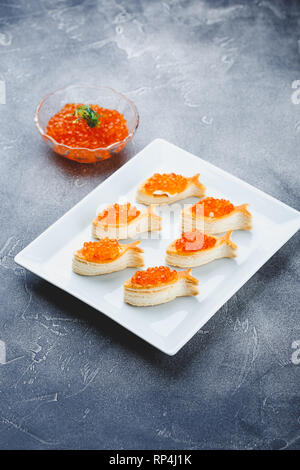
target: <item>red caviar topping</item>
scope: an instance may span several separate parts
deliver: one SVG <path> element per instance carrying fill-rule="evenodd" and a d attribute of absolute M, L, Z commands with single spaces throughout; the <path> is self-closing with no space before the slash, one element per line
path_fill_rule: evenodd
<path fill-rule="evenodd" d="M 221 217 L 230 213 L 234 210 L 234 205 L 230 201 L 223 199 L 216 199 L 211 197 L 207 197 L 199 202 L 192 206 L 192 213 L 194 216 L 199 215 L 203 215 L 206 217 Z"/>
<path fill-rule="evenodd" d="M 95 262 L 110 261 L 115 259 L 119 256 L 120 252 L 120 245 L 116 239 L 105 238 L 98 241 L 92 242 L 85 242 L 83 248 L 78 251 L 79 256 L 83 257 L 87 261 L 91 262 Z"/>
<path fill-rule="evenodd" d="M 175 245 L 177 252 L 190 252 L 204 250 L 211 248 L 216 244 L 216 239 L 203 233 L 195 229 L 191 231 L 183 233 L 182 234 L 181 238 L 176 240 Z"/>
<path fill-rule="evenodd" d="M 129 203 L 124 204 L 120 205 L 116 203 L 115 204 L 102 211 L 97 217 L 99 221 L 105 221 L 106 224 L 113 225 L 127 224 L 140 215 L 140 211 L 134 206 Z"/>
<path fill-rule="evenodd" d="M 153 194 L 156 190 L 157 191 L 167 192 L 171 194 L 179 193 L 185 190 L 187 186 L 188 182 L 188 178 L 181 175 L 178 175 L 174 173 L 168 174 L 160 174 L 156 173 L 147 180 L 144 186 L 145 191 L 149 194 Z"/>
<path fill-rule="evenodd" d="M 57 113 L 50 118 L 46 130 L 46 134 L 51 137 L 57 142 L 72 147 L 81 147 L 91 149 L 95 149 L 101 147 L 106 147 L 114 143 L 124 140 L 128 135 L 128 130 L 125 117 L 116 110 L 106 109 L 93 104 L 88 106 L 99 115 L 99 124 L 91 128 L 85 119 L 76 119 L 75 111 L 84 105 L 73 103 L 66 105 Z"/>
<path fill-rule="evenodd" d="M 138 271 L 132 276 L 131 281 L 132 285 L 143 286 L 157 286 L 162 284 L 166 284 L 175 282 L 178 278 L 178 274 L 176 270 L 171 270 L 169 267 L 162 266 L 158 267 L 153 267 L 149 268 L 144 271 Z"/>

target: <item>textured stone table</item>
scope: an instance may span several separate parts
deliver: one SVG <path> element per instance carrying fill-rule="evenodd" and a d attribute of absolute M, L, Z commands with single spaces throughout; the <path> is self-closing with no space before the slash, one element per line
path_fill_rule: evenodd
<path fill-rule="evenodd" d="M 1 285 L 0 342 L 0 448 L 108 448 L 209 449 L 300 448 L 299 348 L 300 344 L 299 297 L 299 236 L 294 236 L 203 328 L 175 357 L 167 357 L 94 310 L 14 264 L 13 256 L 89 192 L 156 137 L 162 137 L 208 160 L 299 210 L 300 105 L 291 84 L 300 78 L 299 38 L 300 12 L 299 2 L 267 1 L 131 1 L 13 0 L 0 4 L 0 149 L 1 207 L 0 256 Z M 124 92 L 134 100 L 140 112 L 140 127 L 134 141 L 122 154 L 97 166 L 82 166 L 55 156 L 46 146 L 36 131 L 33 118 L 36 105 L 47 92 L 76 81 L 109 85 Z"/>

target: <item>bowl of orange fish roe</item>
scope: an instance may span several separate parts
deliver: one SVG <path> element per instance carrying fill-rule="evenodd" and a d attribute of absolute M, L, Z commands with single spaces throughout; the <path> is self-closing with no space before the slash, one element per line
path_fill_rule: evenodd
<path fill-rule="evenodd" d="M 122 94 L 109 87 L 98 86 L 74 85 L 56 91 L 45 96 L 37 108 L 35 118 L 36 125 L 43 139 L 56 153 L 66 158 L 83 163 L 93 163 L 109 158 L 114 154 L 119 152 L 132 140 L 138 127 L 139 119 L 137 110 L 133 102 Z"/>

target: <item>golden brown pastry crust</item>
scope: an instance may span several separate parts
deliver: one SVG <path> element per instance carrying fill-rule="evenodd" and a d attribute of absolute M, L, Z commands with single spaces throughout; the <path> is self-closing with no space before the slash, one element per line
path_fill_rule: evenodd
<path fill-rule="evenodd" d="M 86 260 L 80 255 L 79 251 L 74 252 L 72 268 L 75 273 L 86 276 L 92 276 L 106 274 L 132 267 L 136 268 L 144 266 L 144 260 L 142 254 L 145 251 L 137 246 L 141 241 L 137 240 L 129 244 L 120 244 L 120 255 L 114 260 L 106 262 L 91 262 Z"/>
<path fill-rule="evenodd" d="M 229 257 L 227 258 L 232 258 L 236 257 L 237 246 L 231 239 L 232 230 L 229 230 L 224 236 L 220 237 L 212 237 L 216 239 L 216 242 L 214 246 L 207 249 L 202 250 L 179 253 L 175 248 L 176 240 L 170 244 L 167 248 L 166 253 L 166 263 L 172 266 L 181 267 L 195 267 L 203 265 L 220 258 Z"/>
<path fill-rule="evenodd" d="M 177 297 L 184 296 L 193 296 L 198 295 L 199 291 L 196 287 L 198 284 L 198 280 L 191 275 L 191 269 L 178 272 L 178 278 L 175 282 L 154 287 L 142 287 L 131 284 L 131 278 L 124 283 L 124 301 L 129 304 L 136 306 L 152 306 L 168 302 L 173 300 Z"/>
<path fill-rule="evenodd" d="M 99 239 L 107 237 L 110 238 L 114 238 L 120 240 L 131 238 L 141 233 L 148 232 L 157 231 L 161 230 L 161 222 L 162 218 L 155 213 L 155 206 L 151 205 L 146 209 L 141 211 L 138 217 L 134 219 L 127 224 L 121 224 L 117 225 L 113 224 L 107 224 L 101 221 L 99 221 L 97 217 L 93 220 L 92 225 L 92 237 Z"/>
<path fill-rule="evenodd" d="M 234 210 L 228 214 L 220 217 L 207 217 L 199 215 L 193 215 L 191 210 L 192 206 L 187 207 L 182 210 L 182 231 L 186 232 L 197 229 L 208 235 L 226 232 L 230 230 L 248 230 L 252 229 L 252 216 L 248 209 L 248 204 L 244 204 L 239 206 L 235 206 Z"/>
<path fill-rule="evenodd" d="M 199 180 L 199 173 L 192 177 L 188 178 L 188 184 L 185 190 L 180 193 L 177 193 L 173 195 L 148 195 L 144 188 L 147 180 L 142 183 L 139 187 L 137 191 L 136 198 L 137 202 L 148 205 L 151 204 L 163 205 L 164 204 L 171 204 L 177 201 L 190 197 L 197 197 L 202 198 L 205 194 L 206 188 Z"/>

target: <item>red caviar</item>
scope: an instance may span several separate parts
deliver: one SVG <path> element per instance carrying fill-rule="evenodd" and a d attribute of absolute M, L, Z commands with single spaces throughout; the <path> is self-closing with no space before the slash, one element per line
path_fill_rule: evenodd
<path fill-rule="evenodd" d="M 120 251 L 120 245 L 116 239 L 105 238 L 98 241 L 92 242 L 85 242 L 83 248 L 78 251 L 79 256 L 83 257 L 86 261 L 93 262 L 101 262 L 110 261 L 115 259 L 119 257 Z"/>
<path fill-rule="evenodd" d="M 57 142 L 71 147 L 81 147 L 91 149 L 96 149 L 102 147 L 106 147 L 114 143 L 124 140 L 128 135 L 128 129 L 126 121 L 123 115 L 116 110 L 108 109 L 103 108 L 97 105 L 89 105 L 100 117 L 99 126 L 94 127 L 90 127 L 85 119 L 76 119 L 74 113 L 82 104 L 71 103 L 66 105 L 57 113 L 50 118 L 46 130 L 46 134 L 51 137 Z"/>
<path fill-rule="evenodd" d="M 230 213 L 234 210 L 234 205 L 230 201 L 223 199 L 216 199 L 212 197 L 208 197 L 198 202 L 192 206 L 192 213 L 194 216 L 199 215 L 203 215 L 206 217 L 221 217 L 226 215 Z"/>
<path fill-rule="evenodd" d="M 131 281 L 131 285 L 142 286 L 157 286 L 162 284 L 166 284 L 173 283 L 178 279 L 178 274 L 176 270 L 171 270 L 169 267 L 162 266 L 158 267 L 153 267 L 149 268 L 144 271 L 138 271 L 132 276 Z"/>
<path fill-rule="evenodd" d="M 120 205 L 116 202 L 115 204 L 102 211 L 97 217 L 99 221 L 105 222 L 106 224 L 113 225 L 128 224 L 133 220 L 140 215 L 140 211 L 134 206 L 129 203 L 124 204 Z"/>
<path fill-rule="evenodd" d="M 149 194 L 153 194 L 156 190 L 157 191 L 167 192 L 171 194 L 179 193 L 185 190 L 187 186 L 188 182 L 188 178 L 181 175 L 178 175 L 174 173 L 168 174 L 160 174 L 156 173 L 147 180 L 144 186 L 145 191 Z"/>
<path fill-rule="evenodd" d="M 214 247 L 216 243 L 216 239 L 203 233 L 198 230 L 194 229 L 194 230 L 187 232 L 182 233 L 181 238 L 176 240 L 175 247 L 177 252 L 190 252 L 204 250 Z"/>

